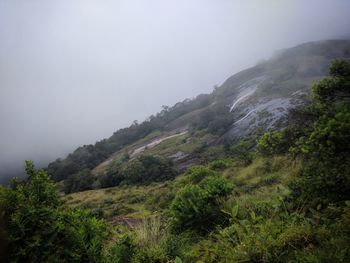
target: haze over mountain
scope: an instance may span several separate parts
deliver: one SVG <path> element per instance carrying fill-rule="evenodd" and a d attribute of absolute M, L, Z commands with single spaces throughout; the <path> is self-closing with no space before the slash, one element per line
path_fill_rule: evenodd
<path fill-rule="evenodd" d="M 204 164 L 218 157 L 223 150 L 236 144 L 240 141 L 250 141 L 252 149 L 258 139 L 267 131 L 282 129 L 289 125 L 296 123 L 300 109 L 310 101 L 309 97 L 313 83 L 329 75 L 329 66 L 335 59 L 350 59 L 350 40 L 330 40 L 306 43 L 281 51 L 270 59 L 242 71 L 230 77 L 221 85 L 216 87 L 214 91 L 208 94 L 201 94 L 192 99 L 187 99 L 177 103 L 171 107 L 164 107 L 161 112 L 153 115 L 141 124 L 135 123 L 112 134 L 109 138 L 101 140 L 94 144 L 81 146 L 71 153 L 64 159 L 58 159 L 48 165 L 48 172 L 56 182 L 64 180 L 68 185 L 72 183 L 71 191 L 84 190 L 101 187 L 104 176 L 112 176 L 124 178 L 125 167 L 132 166 L 136 160 L 152 156 L 161 157 L 171 161 L 179 171 L 183 171 L 187 168 L 196 164 Z M 158 173 L 149 168 L 151 175 L 140 176 L 144 180 L 148 180 Z M 142 171 L 138 170 L 137 174 L 141 175 Z"/>
<path fill-rule="evenodd" d="M 20 172 L 24 159 L 32 159 L 40 165 L 44 165 L 60 156 L 64 156 L 79 145 L 88 144 L 109 136 L 119 128 L 126 126 L 135 119 L 142 120 L 160 110 L 161 105 L 172 105 L 179 101 L 212 91 L 214 84 L 221 84 L 228 76 L 271 56 L 274 51 L 308 41 L 349 37 L 350 19 L 348 12 L 350 5 L 348 1 L 259 1 L 155 1 L 39 1 L 0 1 L 0 75 L 0 178 Z"/>

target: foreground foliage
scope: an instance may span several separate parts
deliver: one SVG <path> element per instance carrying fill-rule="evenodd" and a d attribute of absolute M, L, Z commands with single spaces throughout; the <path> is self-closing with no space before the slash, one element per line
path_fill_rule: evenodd
<path fill-rule="evenodd" d="M 215 176 L 208 176 L 200 181 L 199 185 L 189 184 L 179 191 L 173 201 L 170 209 L 173 215 L 173 226 L 179 231 L 188 229 L 204 231 L 208 231 L 223 218 L 220 208 L 220 203 L 232 192 L 233 188 L 232 184 L 226 179 L 222 177 L 213 175 Z"/>
<path fill-rule="evenodd" d="M 22 182 L 13 181 L 10 187 L 2 190 L 0 198 L 0 206 L 5 224 L 5 228 L 8 235 L 8 244 L 6 258 L 11 262 L 101 262 L 103 245 L 107 236 L 106 225 L 92 216 L 89 212 L 80 210 L 72 211 L 63 205 L 59 197 L 54 185 L 45 172 L 41 170 L 36 170 L 31 162 L 26 162 L 26 171 L 29 177 L 26 181 Z"/>

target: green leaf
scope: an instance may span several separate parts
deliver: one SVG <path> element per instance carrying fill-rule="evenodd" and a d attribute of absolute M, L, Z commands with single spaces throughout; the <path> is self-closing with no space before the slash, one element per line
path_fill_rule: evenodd
<path fill-rule="evenodd" d="M 232 208 L 232 214 L 231 214 L 233 218 L 237 217 L 239 208 L 238 204 L 236 205 Z"/>

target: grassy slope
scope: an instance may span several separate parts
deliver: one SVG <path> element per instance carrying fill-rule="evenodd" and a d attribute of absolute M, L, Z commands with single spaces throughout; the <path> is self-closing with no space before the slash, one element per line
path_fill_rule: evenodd
<path fill-rule="evenodd" d="M 157 145 L 151 148 L 147 148 L 140 154 L 145 155 L 155 155 L 167 157 L 178 152 L 182 152 L 184 154 L 191 154 L 202 145 L 206 144 L 215 138 L 213 135 L 201 132 L 197 132 L 195 135 L 185 134 L 171 138 L 167 139 L 163 141 Z M 116 152 L 113 156 L 92 170 L 93 175 L 100 175 L 105 173 L 113 163 L 120 162 L 123 157 L 126 153 L 131 153 L 135 149 L 148 143 L 157 138 L 161 137 L 161 133 L 159 131 L 155 131 L 146 137 L 140 140 L 129 146 L 124 148 L 120 151 Z"/>
<path fill-rule="evenodd" d="M 70 194 L 64 197 L 69 206 L 91 208 L 98 214 L 110 221 L 117 217 L 121 216 L 131 218 L 145 218 L 155 213 L 161 213 L 167 209 L 177 190 L 181 188 L 186 182 L 186 177 L 182 175 L 171 181 L 143 186 L 122 186 L 105 189 L 94 190 Z M 300 161 L 293 162 L 285 157 L 277 157 L 269 159 L 259 157 L 254 160 L 253 163 L 245 167 L 241 165 L 235 160 L 228 160 L 229 167 L 221 172 L 223 176 L 227 177 L 237 186 L 233 197 L 240 202 L 245 206 L 256 205 L 261 202 L 273 202 L 288 192 L 285 186 L 290 179 L 297 174 L 301 167 Z"/>

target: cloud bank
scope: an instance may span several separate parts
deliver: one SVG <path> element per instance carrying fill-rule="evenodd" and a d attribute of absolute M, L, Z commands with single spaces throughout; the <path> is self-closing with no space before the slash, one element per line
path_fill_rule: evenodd
<path fill-rule="evenodd" d="M 339 38 L 349 38 L 350 18 L 350 2 L 346 0 L 292 0 L 241 1 L 231 0 L 80 0 L 0 0 L 0 177 L 20 172 L 24 159 L 32 159 L 42 166 L 59 157 L 63 157 L 79 145 L 92 143 L 110 135 L 119 128 L 126 126 L 136 119 L 141 121 L 159 110 L 162 105 L 171 105 L 186 98 L 211 91 L 214 85 L 222 83 L 227 77 L 268 57 L 277 49 L 290 47 L 303 42 Z"/>

